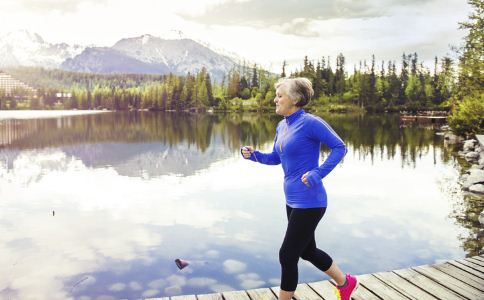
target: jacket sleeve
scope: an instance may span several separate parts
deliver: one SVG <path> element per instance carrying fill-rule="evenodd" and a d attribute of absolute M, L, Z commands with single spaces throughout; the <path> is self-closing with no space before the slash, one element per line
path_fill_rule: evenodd
<path fill-rule="evenodd" d="M 328 175 L 336 166 L 343 158 L 347 152 L 347 147 L 343 141 L 329 125 L 325 121 L 318 117 L 314 121 L 312 125 L 312 136 L 319 141 L 327 146 L 331 151 L 330 153 L 322 164 L 314 170 L 318 173 L 321 179 Z"/>
<path fill-rule="evenodd" d="M 272 152 L 268 153 L 265 153 L 255 150 L 248 159 L 249 160 L 263 164 L 270 165 L 277 165 L 281 163 L 280 158 L 276 150 L 277 130 L 276 131 L 276 135 L 274 139 L 274 143 L 273 145 Z"/>

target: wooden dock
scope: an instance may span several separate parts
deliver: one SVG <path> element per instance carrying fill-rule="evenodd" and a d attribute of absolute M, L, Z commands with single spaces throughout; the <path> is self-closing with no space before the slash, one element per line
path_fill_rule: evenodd
<path fill-rule="evenodd" d="M 417 266 L 412 268 L 371 274 L 357 275 L 361 284 L 351 299 L 358 300 L 389 299 L 391 300 L 408 299 L 420 300 L 435 299 L 449 300 L 458 299 L 484 300 L 484 255 L 449 261 L 441 264 Z M 276 300 L 278 295 L 279 287 L 237 291 L 200 295 L 179 296 L 160 298 L 148 298 L 153 300 Z M 298 300 L 335 300 L 334 284 L 328 280 L 298 285 L 294 298 Z"/>

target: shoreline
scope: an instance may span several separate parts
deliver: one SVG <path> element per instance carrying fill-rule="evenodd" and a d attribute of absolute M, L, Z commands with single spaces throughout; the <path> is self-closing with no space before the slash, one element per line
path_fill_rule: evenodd
<path fill-rule="evenodd" d="M 73 116 L 111 112 L 106 110 L 0 110 L 0 120 L 25 119 L 31 119 L 54 118 Z"/>

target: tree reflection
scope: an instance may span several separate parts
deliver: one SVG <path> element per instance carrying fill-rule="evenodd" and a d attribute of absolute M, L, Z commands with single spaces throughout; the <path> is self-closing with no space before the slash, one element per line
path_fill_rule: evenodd
<path fill-rule="evenodd" d="M 6 162 L 5 167 L 11 170 L 13 158 L 25 149 L 60 148 L 66 153 L 81 159 L 87 166 L 112 165 L 122 174 L 129 176 L 139 176 L 140 170 L 154 176 L 170 173 L 185 175 L 193 174 L 197 170 L 205 168 L 212 162 L 228 157 L 237 152 L 242 145 L 252 145 L 257 148 L 266 148 L 272 145 L 277 124 L 282 118 L 274 114 L 254 113 L 199 114 L 160 112 L 117 112 L 111 113 L 47 119 L 15 120 L 0 120 L 0 158 Z M 387 160 L 400 160 L 402 168 L 415 168 L 420 158 L 431 155 L 435 165 L 438 161 L 458 165 L 453 154 L 456 149 L 444 147 L 442 137 L 435 134 L 435 130 L 415 125 L 405 126 L 400 123 L 398 114 L 337 114 L 326 113 L 319 115 L 328 122 L 343 139 L 354 156 L 360 160 L 380 161 Z M 469 236 L 461 237 L 463 246 L 468 256 L 477 255 L 482 250 L 484 238 L 477 219 L 483 208 L 482 197 L 466 194 L 459 198 L 462 202 L 457 203 L 452 216 L 460 224 L 469 231 Z M 166 152 L 170 159 L 165 159 L 164 155 L 153 154 Z M 327 149 L 322 146 L 322 156 L 327 155 Z"/>

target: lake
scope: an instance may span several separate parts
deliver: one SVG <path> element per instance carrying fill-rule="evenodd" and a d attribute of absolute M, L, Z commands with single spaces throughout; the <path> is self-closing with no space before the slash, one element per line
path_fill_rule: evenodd
<path fill-rule="evenodd" d="M 140 112 L 115 112 L 102 114 L 19 120 L 0 120 L 0 299 L 109 299 L 171 296 L 183 294 L 197 294 L 275 286 L 279 285 L 280 266 L 277 255 L 286 227 L 285 204 L 282 187 L 283 175 L 281 166 L 265 166 L 241 158 L 239 150 L 242 145 L 252 145 L 261 150 L 271 150 L 276 126 L 281 117 L 270 114 L 187 114 Z M 465 257 L 475 252 L 475 226 L 465 218 L 470 196 L 462 192 L 458 183 L 461 166 L 435 129 L 416 126 L 401 126 L 398 115 L 390 114 L 381 115 L 321 114 L 349 146 L 347 156 L 324 181 L 328 194 L 328 209 L 316 232 L 317 246 L 330 254 L 345 272 L 360 274 L 396 269 Z M 299 282 L 308 282 L 329 278 L 303 260 L 299 262 Z M 178 258 L 189 261 L 189 266 L 180 271 L 173 261 Z M 329 153 L 322 147 L 322 160 Z"/>

